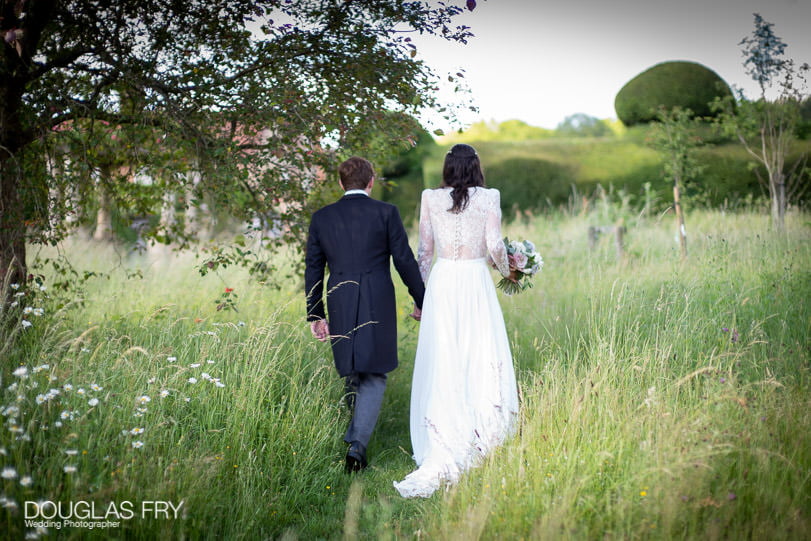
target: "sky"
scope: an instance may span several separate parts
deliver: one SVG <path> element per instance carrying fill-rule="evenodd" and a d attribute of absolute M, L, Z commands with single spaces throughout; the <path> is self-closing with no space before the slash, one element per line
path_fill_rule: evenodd
<path fill-rule="evenodd" d="M 728 83 L 744 90 L 747 96 L 754 97 L 760 93 L 757 84 L 745 73 L 740 41 L 753 32 L 755 12 L 774 25 L 773 32 L 787 44 L 786 55 L 800 64 L 811 61 L 811 0 L 478 0 L 476 8 L 460 17 L 457 22 L 470 26 L 475 35 L 466 45 L 444 42 L 439 39 L 421 39 L 417 41 L 420 56 L 441 75 L 463 69 L 474 102 L 481 110 L 476 114 L 471 112 L 460 117 L 464 123 L 518 119 L 535 126 L 553 129 L 570 114 L 581 113 L 600 118 L 616 118 L 614 98 L 623 85 L 640 73 L 660 62 L 675 60 L 694 61 L 712 69 Z M 430 127 L 449 131 L 454 127 L 435 116 L 429 116 Z M 464 0 L 445 0 L 452 4 L 464 5 Z"/>

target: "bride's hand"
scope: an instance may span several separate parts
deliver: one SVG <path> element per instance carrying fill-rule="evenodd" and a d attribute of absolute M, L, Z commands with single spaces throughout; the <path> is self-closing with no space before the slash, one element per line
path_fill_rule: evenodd
<path fill-rule="evenodd" d="M 515 268 L 511 268 L 510 273 L 506 278 L 510 281 L 514 283 L 518 283 L 518 272 Z"/>

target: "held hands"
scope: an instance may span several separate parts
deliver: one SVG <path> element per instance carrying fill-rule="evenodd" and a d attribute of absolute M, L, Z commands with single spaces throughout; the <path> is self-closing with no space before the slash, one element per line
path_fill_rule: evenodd
<path fill-rule="evenodd" d="M 415 306 L 411 314 L 408 315 L 417 321 L 421 321 L 421 309 Z"/>
<path fill-rule="evenodd" d="M 320 320 L 310 322 L 311 331 L 312 335 L 321 342 L 325 342 L 329 337 L 329 328 L 328 323 L 326 319 L 318 319 Z"/>

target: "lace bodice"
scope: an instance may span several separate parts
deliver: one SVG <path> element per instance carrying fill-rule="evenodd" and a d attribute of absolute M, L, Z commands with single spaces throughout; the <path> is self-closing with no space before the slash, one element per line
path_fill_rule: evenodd
<path fill-rule="evenodd" d="M 450 188 L 424 190 L 421 199 L 419 234 L 418 261 L 423 280 L 427 281 L 434 255 L 444 259 L 475 259 L 489 256 L 503 276 L 508 276 L 510 272 L 506 253 L 501 234 L 501 222 L 500 193 L 495 189 L 479 188 L 469 188 L 470 197 L 467 207 L 459 213 L 448 212 L 453 203 Z"/>

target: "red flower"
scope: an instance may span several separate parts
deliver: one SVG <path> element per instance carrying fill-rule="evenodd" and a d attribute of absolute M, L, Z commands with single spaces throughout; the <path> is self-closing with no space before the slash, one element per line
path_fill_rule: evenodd
<path fill-rule="evenodd" d="M 234 291 L 234 290 L 235 289 L 226 287 L 225 289 L 225 293 L 230 293 Z"/>

